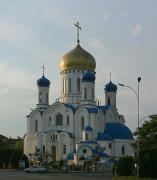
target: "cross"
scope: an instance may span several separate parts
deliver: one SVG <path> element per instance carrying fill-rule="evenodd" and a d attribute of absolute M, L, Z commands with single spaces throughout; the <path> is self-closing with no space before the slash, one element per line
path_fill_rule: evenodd
<path fill-rule="evenodd" d="M 40 68 L 42 68 L 43 74 L 44 76 L 45 70 L 45 66 L 44 65 Z"/>
<path fill-rule="evenodd" d="M 79 32 L 81 29 L 80 25 L 79 27 L 79 22 L 75 23 L 75 25 L 77 29 L 77 39 L 78 45 L 80 41 L 79 38 Z"/>
<path fill-rule="evenodd" d="M 111 71 L 110 73 L 110 82 L 111 80 Z"/>

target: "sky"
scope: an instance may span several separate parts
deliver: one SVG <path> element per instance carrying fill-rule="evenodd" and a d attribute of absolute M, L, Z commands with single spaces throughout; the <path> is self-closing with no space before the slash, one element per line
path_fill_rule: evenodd
<path fill-rule="evenodd" d="M 0 96 L 0 133 L 8 137 L 23 137 L 26 132 L 27 125 L 26 116 L 31 112 L 31 108 L 35 108 L 37 103 L 37 89 L 36 82 L 42 75 L 42 71 L 41 66 L 44 64 L 46 68 L 45 75 L 51 82 L 50 97 L 50 105 L 60 96 L 60 71 L 59 66 L 61 57 L 66 53 L 76 46 L 76 29 L 74 25 L 78 20 L 81 27 L 80 37 L 80 45 L 96 58 L 96 97 L 101 100 L 103 106 L 105 97 L 104 92 L 104 87 L 109 81 L 111 71 L 112 75 L 112 81 L 116 84 L 121 83 L 133 87 L 137 92 L 137 78 L 141 76 L 140 89 L 140 118 L 157 113 L 157 70 L 157 38 L 156 34 L 157 30 L 157 0 L 75 0 L 26 0 L 16 0 L 12 1 L 8 0 L 0 0 Z M 119 113 L 124 115 L 126 120 L 126 125 L 134 132 L 137 125 L 137 100 L 135 95 L 130 89 L 123 87 L 118 87 L 117 96 L 117 108 Z"/>

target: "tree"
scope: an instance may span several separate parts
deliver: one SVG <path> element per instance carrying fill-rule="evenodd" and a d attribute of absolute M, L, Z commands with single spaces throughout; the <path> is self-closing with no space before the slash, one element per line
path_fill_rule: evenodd
<path fill-rule="evenodd" d="M 11 152 L 10 159 L 10 163 L 12 168 L 17 168 L 15 169 L 19 168 L 19 161 L 22 154 L 21 150 L 15 150 L 12 154 Z"/>
<path fill-rule="evenodd" d="M 153 178 L 157 177 L 157 115 L 152 115 L 151 117 L 150 115 L 150 120 L 145 122 L 139 129 L 139 144 L 140 148 L 139 153 L 139 164 L 140 170 L 139 168 L 140 176 L 143 177 L 153 177 Z M 134 133 L 137 134 L 137 132 Z"/>
<path fill-rule="evenodd" d="M 131 156 L 125 156 L 127 157 L 123 157 L 119 158 L 119 159 L 116 166 L 116 173 L 120 176 L 128 176 L 133 175 L 134 171 L 134 158 Z"/>
<path fill-rule="evenodd" d="M 20 160 L 24 160 L 25 162 L 25 168 L 28 168 L 29 166 L 29 162 L 28 157 L 24 154 L 22 154 L 20 158 Z"/>

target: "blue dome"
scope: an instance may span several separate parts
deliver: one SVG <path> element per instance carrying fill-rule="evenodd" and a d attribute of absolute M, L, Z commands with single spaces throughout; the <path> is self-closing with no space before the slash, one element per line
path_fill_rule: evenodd
<path fill-rule="evenodd" d="M 44 74 L 40 79 L 37 80 L 37 85 L 40 87 L 49 87 L 50 85 L 50 81 L 46 78 L 45 78 Z"/>
<path fill-rule="evenodd" d="M 69 153 L 67 156 L 67 160 L 74 160 L 74 154 L 73 153 Z"/>
<path fill-rule="evenodd" d="M 85 72 L 82 77 L 82 81 L 85 82 L 95 82 L 95 74 L 88 70 L 86 71 Z"/>
<path fill-rule="evenodd" d="M 85 131 L 93 131 L 93 128 L 89 126 L 86 126 Z"/>
<path fill-rule="evenodd" d="M 125 124 L 119 123 L 108 123 L 106 124 L 106 128 L 105 132 L 109 134 L 113 139 L 128 139 L 133 140 L 133 135 L 129 128 L 124 125 Z"/>
<path fill-rule="evenodd" d="M 117 86 L 116 85 L 112 83 L 112 81 L 109 82 L 109 83 L 105 85 L 105 91 L 108 92 L 116 92 L 117 90 Z"/>

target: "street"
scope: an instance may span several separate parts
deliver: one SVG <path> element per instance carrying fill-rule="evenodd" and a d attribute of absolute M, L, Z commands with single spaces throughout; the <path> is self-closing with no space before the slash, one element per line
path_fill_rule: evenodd
<path fill-rule="evenodd" d="M 25 173 L 24 171 L 16 170 L 8 170 L 0 169 L 0 180 L 63 180 L 61 179 L 68 180 L 88 180 L 86 179 L 100 180 L 98 179 L 108 180 L 112 179 L 112 175 L 108 173 L 79 173 L 81 172 L 70 173 L 66 174 L 68 173 Z"/>

